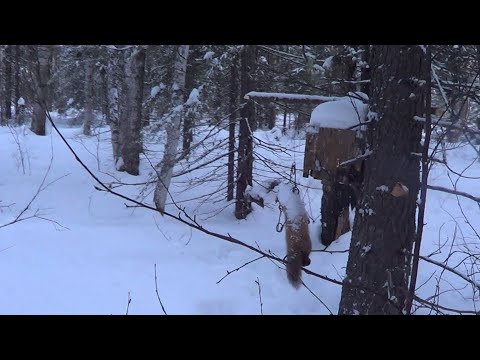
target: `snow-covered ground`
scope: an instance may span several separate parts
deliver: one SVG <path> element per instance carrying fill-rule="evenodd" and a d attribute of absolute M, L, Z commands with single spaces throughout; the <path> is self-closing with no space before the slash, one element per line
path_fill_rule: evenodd
<path fill-rule="evenodd" d="M 283 267 L 267 259 L 258 260 L 231 274 L 218 283 L 227 273 L 258 257 L 252 250 L 211 237 L 174 220 L 145 209 L 126 207 L 126 201 L 94 188 L 95 182 L 80 165 L 54 131 L 43 137 L 34 135 L 26 127 L 14 128 L 0 127 L 0 151 L 2 162 L 0 174 L 0 226 L 13 220 L 31 200 L 47 172 L 43 189 L 22 218 L 36 214 L 46 219 L 31 218 L 0 229 L 0 314 L 125 314 L 130 295 L 129 314 L 163 314 L 156 292 L 154 267 L 156 263 L 158 292 L 168 314 L 261 314 L 328 314 L 337 312 L 341 291 L 340 286 L 303 274 L 307 286 L 326 306 L 322 305 L 306 288 L 294 289 L 288 282 Z M 226 179 L 226 166 L 222 172 L 210 166 L 175 178 L 171 190 L 175 200 L 207 229 L 231 236 L 283 258 L 285 254 L 284 234 L 276 231 L 279 214 L 274 193 L 266 194 L 264 209 L 256 205 L 246 220 L 237 220 L 219 188 Z M 296 162 L 301 194 L 312 221 L 310 227 L 315 250 L 323 249 L 318 237 L 321 188 L 319 180 L 302 178 L 304 141 L 283 135 L 278 131 L 260 131 L 256 132 L 256 156 L 255 173 L 260 181 L 279 177 L 269 167 L 275 168 L 288 179 L 292 162 Z M 446 243 L 439 254 L 432 256 L 437 261 L 443 261 L 451 251 L 469 247 L 470 252 L 480 253 L 480 240 L 465 221 L 455 195 L 429 191 L 422 254 L 428 255 L 438 250 L 439 244 Z M 146 180 L 151 169 L 148 161 L 142 158 L 141 175 L 136 177 L 114 170 L 108 128 L 97 129 L 99 136 L 83 137 L 79 128 L 61 127 L 62 132 L 84 163 L 104 182 L 120 181 L 136 184 Z M 438 280 L 441 304 L 447 307 L 474 310 L 479 306 L 478 291 L 475 304 L 472 287 L 457 276 L 422 261 L 418 282 L 420 297 L 434 296 Z M 309 269 L 340 281 L 345 272 L 347 253 L 312 252 Z M 475 154 L 468 145 L 449 152 L 450 166 L 460 172 L 474 160 Z M 460 203 L 473 228 L 480 233 L 480 207 L 472 200 L 460 198 Z M 465 275 L 477 269 L 460 252 L 449 258 L 449 265 Z M 432 171 L 430 184 L 451 187 L 446 168 L 438 165 Z M 461 179 L 457 185 L 459 189 L 480 197 L 479 179 Z M 351 234 L 347 233 L 328 248 L 332 251 L 348 250 Z M 115 189 L 128 196 L 137 197 L 142 187 L 124 186 Z M 464 175 L 480 177 L 480 162 L 474 162 Z M 210 181 L 195 183 L 199 178 L 212 174 Z M 165 210 L 175 214 L 179 211 L 170 203 Z M 208 201 L 199 195 L 213 193 Z M 427 309 L 418 309 L 417 314 L 429 313 Z M 280 151 L 278 145 L 292 150 L 288 152 Z M 227 135 L 222 131 L 218 136 L 219 141 Z M 215 163 L 227 163 L 224 156 Z M 152 204 L 150 195 L 144 200 Z"/>

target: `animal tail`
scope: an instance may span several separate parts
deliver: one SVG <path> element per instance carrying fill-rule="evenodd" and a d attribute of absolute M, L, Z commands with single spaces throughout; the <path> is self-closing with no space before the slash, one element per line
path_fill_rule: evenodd
<path fill-rule="evenodd" d="M 287 257 L 287 261 L 286 266 L 287 276 L 288 280 L 292 286 L 298 289 L 302 283 L 301 276 L 302 278 L 302 266 L 309 266 L 310 262 L 309 256 L 302 252 L 300 253 L 289 254 Z"/>

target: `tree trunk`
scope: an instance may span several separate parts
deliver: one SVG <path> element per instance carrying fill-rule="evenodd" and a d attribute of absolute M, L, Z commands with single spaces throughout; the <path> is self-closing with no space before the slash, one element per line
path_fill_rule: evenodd
<path fill-rule="evenodd" d="M 108 72 L 107 67 L 102 67 L 99 73 L 101 81 L 101 85 L 100 89 L 101 95 L 101 105 L 103 116 L 107 124 L 109 124 L 110 114 L 109 101 L 109 97 L 108 95 L 109 91 L 108 76 L 109 76 Z"/>
<path fill-rule="evenodd" d="M 322 180 L 322 186 L 321 213 L 321 223 L 320 239 L 322 244 L 326 246 L 330 245 L 334 240 L 337 215 L 335 209 L 335 195 L 333 190 L 334 182 L 326 180 Z"/>
<path fill-rule="evenodd" d="M 93 120 L 93 102 L 94 92 L 93 85 L 94 67 L 94 63 L 89 52 L 85 51 L 86 58 L 85 59 L 85 73 L 84 96 L 84 113 L 83 134 L 89 136 L 91 135 L 91 128 Z"/>
<path fill-rule="evenodd" d="M 265 117 L 266 115 L 266 122 L 267 128 L 271 130 L 272 129 L 275 127 L 276 123 L 276 113 L 275 104 L 271 103 L 268 103 L 266 106 L 267 109 L 266 110 Z"/>
<path fill-rule="evenodd" d="M 20 118 L 18 115 L 19 113 L 19 106 L 18 101 L 20 98 L 20 52 L 21 50 L 20 45 L 15 45 L 15 63 L 14 84 L 14 100 L 15 112 L 17 121 L 17 125 Z"/>
<path fill-rule="evenodd" d="M 305 105 L 306 104 L 302 104 L 298 106 L 299 110 L 297 117 L 295 121 L 295 129 L 297 132 L 306 127 L 306 124 L 310 121 L 310 117 L 309 114 L 310 114 L 312 110 L 311 106 Z"/>
<path fill-rule="evenodd" d="M 362 45 L 363 50 L 365 50 L 362 55 L 362 58 L 365 63 L 362 67 L 361 72 L 361 80 L 370 80 L 371 78 L 371 71 L 368 61 L 369 63 L 370 57 L 370 45 Z M 361 86 L 361 91 L 367 95 L 369 96 L 370 94 L 370 83 L 362 83 Z"/>
<path fill-rule="evenodd" d="M 191 144 L 193 140 L 193 129 L 195 122 L 195 116 L 194 111 L 188 111 L 188 113 L 184 115 L 183 124 L 183 150 L 184 156 L 188 159 L 190 151 Z"/>
<path fill-rule="evenodd" d="M 116 51 L 110 54 L 109 59 L 107 75 L 108 101 L 108 106 L 109 108 L 107 121 L 111 130 L 111 136 L 112 150 L 115 168 L 120 171 L 119 160 L 121 156 L 120 151 L 119 124 L 119 100 L 120 76 L 119 53 Z"/>
<path fill-rule="evenodd" d="M 0 125 L 5 126 L 7 123 L 5 116 L 5 111 L 4 107 L 2 103 L 4 96 L 4 91 L 3 87 L 4 83 L 4 60 L 3 60 L 5 56 L 5 45 L 0 45 Z"/>
<path fill-rule="evenodd" d="M 172 89 L 172 103 L 173 113 L 169 118 L 166 126 L 167 136 L 167 141 L 165 145 L 164 155 L 161 163 L 157 165 L 157 169 L 158 179 L 154 195 L 154 201 L 157 209 L 162 213 L 164 212 L 168 191 L 170 185 L 176 158 L 180 136 L 180 128 L 184 111 L 184 96 L 186 72 L 189 49 L 189 45 L 178 45 L 174 68 L 174 75 Z"/>
<path fill-rule="evenodd" d="M 420 46 L 398 46 L 374 45 L 371 54 L 372 80 L 371 85 L 370 116 L 377 120 L 372 123 L 372 137 L 369 141 L 369 146 L 373 153 L 366 163 L 365 179 L 360 197 L 360 203 L 356 213 L 349 255 L 339 309 L 339 314 L 402 314 L 408 292 L 408 278 L 410 271 L 410 264 L 408 254 L 412 249 L 416 229 L 415 220 L 417 195 L 420 187 L 419 174 L 419 159 L 411 155 L 412 152 L 421 152 L 421 144 L 422 124 L 414 120 L 414 116 L 424 116 L 424 101 L 423 89 L 426 67 L 425 55 Z"/>
<path fill-rule="evenodd" d="M 234 166 L 235 156 L 234 152 L 235 148 L 235 131 L 236 123 L 238 118 L 237 114 L 238 100 L 238 60 L 237 56 L 234 56 L 230 68 L 230 95 L 229 135 L 228 151 L 227 178 L 227 201 L 233 200 L 235 187 L 234 174 Z"/>
<path fill-rule="evenodd" d="M 13 45 L 7 45 L 5 49 L 5 55 L 3 60 L 4 62 L 4 99 L 5 113 L 5 117 L 8 122 L 12 117 L 11 105 L 12 97 L 12 63 L 12 49 Z"/>
<path fill-rule="evenodd" d="M 142 118 L 143 85 L 144 79 L 145 61 L 146 49 L 142 47 L 137 47 L 131 52 L 126 53 L 127 58 L 125 62 L 124 74 L 125 78 L 125 85 L 124 96 L 125 106 L 121 108 L 120 117 L 120 129 L 121 135 L 120 150 L 123 162 L 121 169 L 132 175 L 139 175 L 140 154 L 143 149 L 141 136 Z"/>
<path fill-rule="evenodd" d="M 44 136 L 46 133 L 45 125 L 46 117 L 46 103 L 48 96 L 49 65 L 52 48 L 48 45 L 40 45 L 32 47 L 34 67 L 33 77 L 35 89 L 35 99 L 32 118 L 31 129 L 35 134 Z"/>
<path fill-rule="evenodd" d="M 235 215 L 237 219 L 245 219 L 247 215 L 251 212 L 251 203 L 245 195 L 245 191 L 248 185 L 252 185 L 253 157 L 253 147 L 251 131 L 253 131 L 254 113 L 253 101 L 248 101 L 241 110 L 241 116 L 239 128 L 238 158 L 237 179 L 236 198 Z M 241 97 L 253 90 L 253 84 L 252 75 L 255 64 L 255 47 L 252 45 L 245 45 L 241 53 Z"/>
<path fill-rule="evenodd" d="M 189 95 L 195 87 L 195 81 L 197 77 L 198 67 L 196 60 L 199 55 L 199 46 L 191 46 L 189 52 L 187 67 L 185 77 L 185 95 Z M 191 144 L 193 140 L 193 128 L 195 124 L 195 111 L 189 111 L 184 117 L 183 126 L 183 153 L 187 158 L 190 151 Z"/>

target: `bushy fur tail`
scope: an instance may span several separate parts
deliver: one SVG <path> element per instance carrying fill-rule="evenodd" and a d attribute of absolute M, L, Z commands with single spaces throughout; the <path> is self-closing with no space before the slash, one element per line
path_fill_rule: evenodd
<path fill-rule="evenodd" d="M 310 260 L 308 254 L 302 253 L 288 254 L 287 259 L 286 269 L 287 273 L 287 277 L 291 285 L 297 289 L 299 288 L 302 283 L 301 276 L 302 278 L 302 267 L 310 265 Z"/>
<path fill-rule="evenodd" d="M 300 287 L 301 283 L 301 273 L 302 261 L 301 256 L 296 255 L 292 255 L 287 257 L 287 261 L 286 268 L 288 281 L 289 281 L 291 285 L 297 289 Z"/>

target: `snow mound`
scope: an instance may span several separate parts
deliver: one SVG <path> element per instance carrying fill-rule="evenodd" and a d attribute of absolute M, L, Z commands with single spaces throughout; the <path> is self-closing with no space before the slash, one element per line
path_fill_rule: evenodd
<path fill-rule="evenodd" d="M 368 111 L 368 105 L 363 103 L 361 100 L 353 97 L 349 97 L 344 99 L 322 103 L 313 110 L 311 115 L 310 124 L 317 127 L 343 129 L 347 129 L 365 121 Z M 365 99 L 366 95 L 362 93 L 356 93 L 351 95 Z"/>

